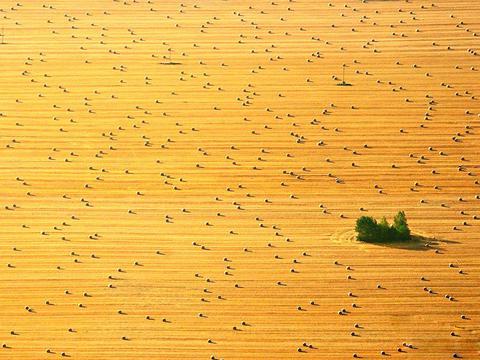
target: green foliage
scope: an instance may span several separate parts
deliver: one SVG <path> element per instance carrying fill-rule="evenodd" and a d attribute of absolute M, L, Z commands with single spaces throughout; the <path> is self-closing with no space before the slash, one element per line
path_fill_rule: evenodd
<path fill-rule="evenodd" d="M 397 231 L 399 234 L 400 240 L 406 240 L 410 239 L 411 235 L 410 230 L 408 226 L 405 213 L 403 211 L 399 211 L 395 217 L 394 218 L 394 222 L 393 226 Z"/>
<path fill-rule="evenodd" d="M 410 230 L 408 226 L 405 214 L 403 211 L 399 211 L 394 218 L 394 223 L 390 226 L 386 218 L 384 216 L 379 223 L 372 217 L 366 216 L 361 216 L 356 223 L 357 239 L 360 241 L 376 243 L 385 243 L 397 241 L 405 241 L 410 240 L 411 236 Z"/>
<path fill-rule="evenodd" d="M 357 239 L 361 241 L 368 241 L 376 236 L 378 227 L 378 225 L 375 219 L 371 217 L 363 216 L 358 219 L 356 223 Z"/>

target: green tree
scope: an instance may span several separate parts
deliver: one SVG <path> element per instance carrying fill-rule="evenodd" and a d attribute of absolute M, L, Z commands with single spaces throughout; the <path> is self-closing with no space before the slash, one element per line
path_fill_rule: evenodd
<path fill-rule="evenodd" d="M 403 211 L 399 211 L 395 217 L 392 225 L 390 226 L 386 218 L 384 216 L 379 223 L 372 217 L 366 216 L 359 217 L 356 222 L 357 240 L 368 242 L 386 243 L 394 241 L 405 241 L 411 239 L 411 234 L 407 222 L 405 213 Z"/>
<path fill-rule="evenodd" d="M 361 241 L 372 241 L 372 239 L 375 239 L 378 234 L 378 226 L 377 222 L 374 218 L 367 216 L 361 216 L 356 222 L 356 230 L 358 234 L 357 238 Z"/>
<path fill-rule="evenodd" d="M 398 232 L 400 241 L 401 240 L 406 240 L 410 239 L 411 235 L 410 229 L 409 229 L 405 213 L 403 211 L 399 211 L 394 218 L 393 228 Z"/>
<path fill-rule="evenodd" d="M 383 216 L 379 224 L 380 226 L 385 228 L 389 228 L 389 225 L 387 220 L 385 216 Z"/>
<path fill-rule="evenodd" d="M 392 234 L 391 229 L 385 216 L 384 216 L 378 224 L 377 227 L 377 236 L 376 241 L 385 241 L 390 238 L 391 240 L 391 236 Z"/>

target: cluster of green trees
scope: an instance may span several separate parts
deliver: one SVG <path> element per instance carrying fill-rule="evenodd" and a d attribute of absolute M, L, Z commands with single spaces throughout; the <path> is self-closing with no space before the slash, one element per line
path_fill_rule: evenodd
<path fill-rule="evenodd" d="M 380 243 L 385 243 L 397 241 L 406 241 L 411 239 L 411 233 L 407 223 L 406 217 L 404 211 L 399 211 L 394 218 L 393 224 L 390 225 L 385 217 L 378 223 L 373 217 L 365 216 L 358 218 L 356 224 L 357 238 L 359 241 Z"/>

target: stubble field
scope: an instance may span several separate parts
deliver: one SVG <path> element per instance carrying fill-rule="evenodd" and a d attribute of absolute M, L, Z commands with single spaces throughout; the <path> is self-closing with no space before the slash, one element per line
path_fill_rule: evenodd
<path fill-rule="evenodd" d="M 0 46 L 0 330 L 0 359 L 351 359 L 419 359 L 478 358 L 480 351 L 480 198 L 479 72 L 480 4 L 465 0 L 415 1 L 219 1 L 4 1 L 0 2 L 3 42 Z M 412 231 L 424 238 L 408 248 L 367 245 L 353 241 L 355 221 L 361 215 L 392 218 L 398 210 L 405 210 Z M 344 70 L 347 86 L 340 86 Z"/>

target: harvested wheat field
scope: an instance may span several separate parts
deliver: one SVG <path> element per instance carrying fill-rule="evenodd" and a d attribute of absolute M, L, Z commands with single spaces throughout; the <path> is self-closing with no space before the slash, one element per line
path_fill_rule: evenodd
<path fill-rule="evenodd" d="M 383 359 L 478 359 L 480 355 L 480 105 L 480 3 L 469 0 L 354 1 L 284 0 L 46 0 L 0 1 L 0 189 L 0 359 Z M 405 211 L 416 241 L 405 246 L 368 244 L 356 241 L 355 222 L 361 215 L 392 218 L 399 209 Z"/>

